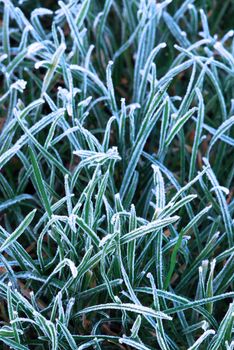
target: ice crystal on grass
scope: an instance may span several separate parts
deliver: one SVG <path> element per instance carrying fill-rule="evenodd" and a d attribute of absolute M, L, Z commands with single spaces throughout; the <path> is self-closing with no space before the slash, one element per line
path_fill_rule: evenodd
<path fill-rule="evenodd" d="M 233 350 L 234 309 L 233 298 L 234 269 L 233 188 L 234 167 L 233 156 L 234 136 L 233 132 L 234 52 L 233 26 L 234 7 L 232 1 L 174 0 L 157 1 L 151 0 L 65 0 L 61 1 L 1 0 L 0 5 L 1 20 L 0 67 L 1 73 L 0 126 L 0 348 L 21 350 L 142 349 L 182 350 L 186 349 Z"/>

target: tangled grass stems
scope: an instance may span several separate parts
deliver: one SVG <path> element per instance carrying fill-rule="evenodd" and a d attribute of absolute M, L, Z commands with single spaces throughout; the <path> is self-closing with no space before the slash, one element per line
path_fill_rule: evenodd
<path fill-rule="evenodd" d="M 35 350 L 101 349 L 180 350 L 186 349 L 234 350 L 234 310 L 233 297 L 234 269 L 233 188 L 234 166 L 233 158 L 234 90 L 234 38 L 233 24 L 234 6 L 231 0 L 220 2 L 197 0 L 104 0 L 22 1 L 2 0 L 0 4 L 1 22 L 0 149 L 0 349 Z"/>

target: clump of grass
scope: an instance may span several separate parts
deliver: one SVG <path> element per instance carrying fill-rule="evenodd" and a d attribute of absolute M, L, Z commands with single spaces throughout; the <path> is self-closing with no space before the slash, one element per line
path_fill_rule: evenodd
<path fill-rule="evenodd" d="M 232 1 L 219 2 L 186 0 L 162 1 L 145 0 L 59 1 L 3 0 L 1 4 L 1 56 L 0 214 L 0 348 L 51 350 L 101 349 L 180 350 L 186 349 L 233 350 L 234 309 L 233 296 L 234 269 L 233 190 L 234 164 L 233 160 L 234 88 L 234 44 L 231 26 L 234 13 Z"/>

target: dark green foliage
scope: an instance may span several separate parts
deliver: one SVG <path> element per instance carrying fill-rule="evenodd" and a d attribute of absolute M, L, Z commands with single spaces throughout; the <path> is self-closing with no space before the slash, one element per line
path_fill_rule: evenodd
<path fill-rule="evenodd" d="M 234 265 L 233 192 L 234 160 L 233 156 L 234 136 L 234 51 L 233 30 L 234 6 L 232 1 L 190 0 L 183 1 L 127 0 L 13 1 L 5 0 L 0 3 L 1 23 L 0 150 L 0 348 L 47 350 L 96 349 L 228 350 L 234 349 L 233 334 L 234 305 L 233 300 Z"/>

